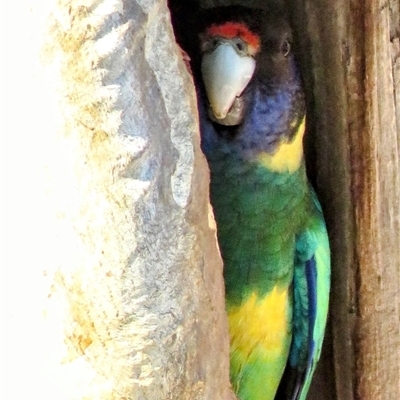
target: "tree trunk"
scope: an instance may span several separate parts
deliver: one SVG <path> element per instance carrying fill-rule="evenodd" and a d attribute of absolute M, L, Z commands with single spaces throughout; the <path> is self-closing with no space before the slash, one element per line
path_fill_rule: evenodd
<path fill-rule="evenodd" d="M 27 1 L 1 5 L 2 49 L 2 118 L 1 124 L 2 200 L 1 292 L 2 300 L 2 399 L 231 399 L 228 375 L 228 341 L 221 262 L 216 242 L 214 220 L 208 201 L 208 177 L 207 166 L 199 148 L 198 123 L 193 85 L 174 40 L 166 2 L 162 0 L 96 0 L 34 2 Z"/>

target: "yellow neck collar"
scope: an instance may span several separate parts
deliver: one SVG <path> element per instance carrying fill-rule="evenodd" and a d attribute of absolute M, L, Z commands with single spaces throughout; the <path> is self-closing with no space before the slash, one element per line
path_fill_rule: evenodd
<path fill-rule="evenodd" d="M 288 143 L 281 143 L 277 150 L 272 154 L 262 152 L 258 157 L 258 161 L 265 167 L 274 172 L 278 172 L 280 173 L 287 172 L 291 173 L 296 171 L 300 167 L 303 156 L 303 138 L 305 130 L 305 117 L 304 117 L 298 128 L 298 129 L 293 139 Z"/>

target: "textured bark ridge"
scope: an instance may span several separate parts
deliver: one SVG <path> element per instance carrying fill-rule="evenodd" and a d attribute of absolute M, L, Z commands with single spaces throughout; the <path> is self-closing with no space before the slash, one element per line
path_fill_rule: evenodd
<path fill-rule="evenodd" d="M 7 277 L 7 288 L 9 339 L 20 343 L 7 353 L 10 374 L 27 377 L 24 383 L 30 389 L 8 387 L 21 398 L 88 399 L 231 399 L 228 375 L 228 341 L 221 262 L 216 241 L 214 220 L 208 201 L 208 170 L 199 147 L 197 112 L 192 80 L 174 40 L 166 2 L 161 0 L 79 0 L 59 0 L 13 9 L 21 18 L 24 33 L 14 44 L 27 51 L 22 55 L 13 54 L 22 81 L 23 95 L 19 103 L 20 119 L 16 119 L 16 112 L 8 119 L 10 144 L 17 147 L 16 133 L 24 146 L 20 153 L 23 170 L 19 176 L 26 183 L 24 190 L 8 188 L 24 222 L 15 240 L 19 240 L 18 255 L 9 247 L 10 262 Z M 24 360 L 17 369 L 10 365 L 20 358 Z M 15 230 L 18 222 L 9 219 L 9 226 Z M 9 92 L 15 93 L 15 87 L 8 83 Z M 25 207 L 21 198 L 28 198 Z"/>

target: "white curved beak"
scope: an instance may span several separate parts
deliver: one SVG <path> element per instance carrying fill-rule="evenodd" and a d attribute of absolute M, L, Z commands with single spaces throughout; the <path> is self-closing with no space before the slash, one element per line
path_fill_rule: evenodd
<path fill-rule="evenodd" d="M 223 42 L 213 52 L 204 54 L 202 58 L 201 71 L 207 94 L 213 113 L 217 119 L 221 119 L 225 118 L 237 96 L 239 97 L 250 81 L 254 72 L 256 62 L 251 56 L 240 56 L 228 42 Z"/>

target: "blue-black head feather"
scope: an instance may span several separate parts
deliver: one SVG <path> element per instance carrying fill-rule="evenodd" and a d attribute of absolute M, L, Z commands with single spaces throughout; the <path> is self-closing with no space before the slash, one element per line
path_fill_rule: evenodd
<path fill-rule="evenodd" d="M 305 99 L 302 80 L 300 72 L 293 49 L 292 33 L 286 16 L 278 10 L 256 10 L 243 7 L 233 6 L 216 8 L 206 12 L 199 25 L 199 37 L 208 26 L 228 21 L 244 23 L 250 31 L 259 36 L 260 40 L 260 49 L 254 56 L 256 63 L 256 69 L 250 82 L 242 94 L 244 105 L 243 119 L 238 126 L 229 127 L 210 121 L 205 113 L 202 117 L 206 119 L 203 124 L 211 124 L 218 138 L 214 138 L 210 135 L 203 135 L 203 148 L 206 153 L 208 149 L 215 140 L 229 141 L 231 150 L 251 157 L 255 153 L 262 151 L 273 153 L 282 142 L 290 142 L 294 137 L 305 114 Z M 193 68 L 199 92 L 199 102 L 203 102 L 202 107 L 206 107 L 207 99 L 199 70 L 197 54 L 193 59 L 194 63 Z"/>

